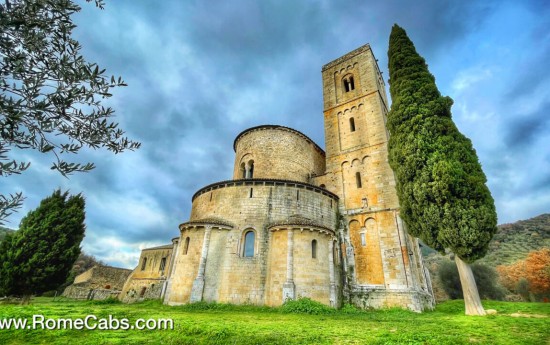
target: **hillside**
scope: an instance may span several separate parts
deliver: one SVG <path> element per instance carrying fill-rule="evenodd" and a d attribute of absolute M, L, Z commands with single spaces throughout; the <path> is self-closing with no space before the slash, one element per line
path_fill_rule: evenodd
<path fill-rule="evenodd" d="M 497 232 L 491 241 L 489 247 L 487 254 L 480 262 L 494 267 L 498 265 L 505 265 L 510 264 L 527 257 L 528 253 L 544 247 L 550 247 L 550 214 L 543 214 L 530 219 L 518 221 L 514 223 L 499 225 Z M 441 256 L 434 250 L 426 246 L 422 246 L 422 254 L 427 260 L 436 259 Z"/>
<path fill-rule="evenodd" d="M 503 224 L 498 226 L 498 230 L 491 242 L 487 255 L 479 261 L 492 266 L 504 264 L 510 264 L 518 260 L 525 258 L 529 252 L 545 247 L 550 247 L 550 214 L 544 214 L 527 220 L 518 221 L 511 224 Z"/>
<path fill-rule="evenodd" d="M 9 232 L 14 232 L 15 230 L 0 226 L 0 241 L 2 241 Z"/>

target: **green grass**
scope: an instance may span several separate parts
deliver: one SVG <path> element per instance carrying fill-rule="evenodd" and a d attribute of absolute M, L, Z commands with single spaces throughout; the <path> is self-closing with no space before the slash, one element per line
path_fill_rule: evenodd
<path fill-rule="evenodd" d="M 485 309 L 497 309 L 498 315 L 481 317 L 468 317 L 464 315 L 463 301 L 450 301 L 438 305 L 435 311 L 418 314 L 398 309 L 371 311 L 358 311 L 348 306 L 340 311 L 326 311 L 308 307 L 301 313 L 288 313 L 282 308 L 274 308 L 202 303 L 177 307 L 163 306 L 158 300 L 129 305 L 124 304 L 59 300 L 55 301 L 51 298 L 36 298 L 27 306 L 8 304 L 0 305 L 0 318 L 19 317 L 30 319 L 36 314 L 42 314 L 47 318 L 81 318 L 91 314 L 101 318 L 108 318 L 110 314 L 117 318 L 127 318 L 132 322 L 140 318 L 173 318 L 175 328 L 171 330 L 0 330 L 0 344 L 212 344 L 454 344 L 550 344 L 550 305 L 539 303 L 521 303 L 484 301 Z M 522 315 L 540 317 L 512 317 L 511 314 L 518 312 Z"/>

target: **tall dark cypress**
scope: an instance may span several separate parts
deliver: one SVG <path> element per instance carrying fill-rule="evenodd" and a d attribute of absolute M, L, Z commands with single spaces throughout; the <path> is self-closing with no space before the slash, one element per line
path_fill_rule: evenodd
<path fill-rule="evenodd" d="M 2 263 L 0 267 L 0 275 L 2 279 L 0 286 L 1 294 L 22 296 L 25 303 L 31 295 L 54 289 L 66 280 L 75 261 L 80 253 L 80 244 L 84 236 L 85 202 L 82 195 L 69 196 L 67 192 L 63 193 L 58 189 L 50 196 L 42 200 L 38 208 L 30 212 L 22 219 L 19 231 L 10 236 L 8 241 L 2 242 L 0 255 Z"/>
<path fill-rule="evenodd" d="M 424 59 L 420 56 L 404 30 L 399 25 L 394 25 L 390 36 L 388 53 L 392 106 L 388 116 L 388 128 L 390 133 L 389 148 L 389 163 L 396 174 L 398 195 L 401 207 L 401 216 L 411 234 L 420 238 L 428 245 L 442 252 L 449 249 L 462 260 L 470 263 L 484 256 L 488 248 L 489 242 L 496 231 L 497 217 L 493 199 L 486 183 L 486 179 L 470 140 L 460 133 L 452 120 L 451 113 L 452 99 L 441 95 L 435 83 L 435 78 L 429 71 Z"/>

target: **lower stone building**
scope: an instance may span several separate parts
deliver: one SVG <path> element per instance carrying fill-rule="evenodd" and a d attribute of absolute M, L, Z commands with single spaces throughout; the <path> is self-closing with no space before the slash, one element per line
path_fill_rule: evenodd
<path fill-rule="evenodd" d="M 306 297 L 336 307 L 348 302 L 362 308 L 401 307 L 417 311 L 432 308 L 434 301 L 429 275 L 423 263 L 417 239 L 410 236 L 399 215 L 400 210 L 394 174 L 388 162 L 388 132 L 385 125 L 388 106 L 384 81 L 369 45 L 365 45 L 325 65 L 322 70 L 324 103 L 325 150 L 301 132 L 284 126 L 266 125 L 250 128 L 240 133 L 234 141 L 235 160 L 232 179 L 211 184 L 200 189 L 193 195 L 190 219 L 179 226 L 180 236 L 169 246 L 143 250 L 138 266 L 125 286 L 121 298 L 128 301 L 148 297 L 148 292 L 163 299 L 164 303 L 172 305 L 204 301 L 277 306 L 289 299 Z M 168 271 L 160 270 L 162 260 L 166 260 Z"/>
<path fill-rule="evenodd" d="M 76 277 L 73 283 L 66 288 L 63 293 L 62 296 L 75 299 L 102 300 L 109 297 L 118 298 L 121 291 L 132 270 L 101 265 L 96 265 Z"/>
<path fill-rule="evenodd" d="M 129 275 L 119 297 L 124 302 L 133 302 L 145 299 L 158 299 L 163 297 L 166 286 L 166 280 L 170 273 L 172 260 L 173 244 L 143 249 L 139 261 L 138 265 Z M 178 239 L 173 240 L 176 244 Z"/>

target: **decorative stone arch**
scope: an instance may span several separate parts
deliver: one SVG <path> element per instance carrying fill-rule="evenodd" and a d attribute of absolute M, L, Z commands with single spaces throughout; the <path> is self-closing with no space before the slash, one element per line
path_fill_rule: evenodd
<path fill-rule="evenodd" d="M 380 244 L 380 238 L 378 226 L 376 219 L 372 217 L 370 217 L 365 220 L 364 225 L 365 230 L 366 228 L 367 245 L 370 255 L 370 259 L 368 264 L 367 271 L 369 278 L 369 283 L 372 284 L 383 285 L 384 281 L 382 257 L 382 252 Z"/>
<path fill-rule="evenodd" d="M 352 160 L 351 167 L 356 167 L 361 164 L 363 163 L 357 158 L 356 158 Z"/>
<path fill-rule="evenodd" d="M 180 232 L 195 230 L 201 230 L 204 232 L 202 246 L 197 275 L 193 282 L 190 298 L 190 303 L 202 301 L 205 282 L 205 272 L 209 249 L 210 242 L 210 238 L 212 230 L 229 230 L 233 229 L 233 225 L 221 219 L 209 218 L 199 219 L 190 221 L 179 225 Z"/>

